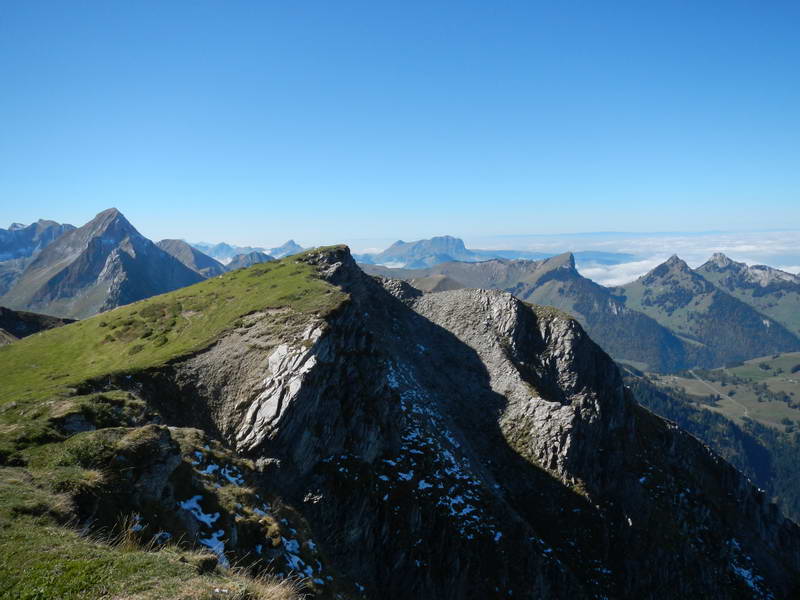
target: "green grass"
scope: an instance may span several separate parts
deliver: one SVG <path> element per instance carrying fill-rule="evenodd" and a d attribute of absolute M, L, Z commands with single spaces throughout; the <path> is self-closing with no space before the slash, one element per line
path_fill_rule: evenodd
<path fill-rule="evenodd" d="M 63 395 L 67 389 L 89 379 L 111 374 L 130 373 L 157 366 L 208 347 L 221 333 L 240 324 L 240 317 L 262 310 L 287 307 L 300 314 L 325 314 L 344 301 L 346 294 L 318 277 L 314 267 L 303 260 L 305 254 L 232 272 L 176 291 L 122 307 L 70 325 L 40 333 L 0 348 L 0 364 L 4 365 L 0 379 L 0 404 Z"/>
<path fill-rule="evenodd" d="M 0 349 L 0 590 L 0 600 L 83 599 L 155 600 L 167 598 L 177 600 L 289 600 L 299 597 L 295 585 L 250 577 L 244 570 L 217 568 L 201 573 L 209 558 L 184 541 L 163 547 L 143 547 L 135 535 L 121 541 L 96 530 L 89 538 L 76 529 L 78 515 L 97 498 L 105 497 L 101 510 L 91 513 L 105 527 L 127 513 L 119 498 L 112 501 L 110 491 L 126 484 L 123 474 L 159 453 L 165 426 L 141 425 L 151 419 L 151 407 L 131 393 L 119 390 L 88 393 L 81 383 L 106 376 L 131 374 L 160 366 L 205 349 L 230 330 L 253 326 L 252 313 L 277 310 L 280 317 L 270 318 L 271 327 L 288 332 L 307 322 L 310 315 L 325 316 L 348 299 L 346 293 L 322 280 L 305 253 L 274 262 L 263 263 L 29 337 Z M 249 529 L 237 521 L 240 531 L 257 531 L 261 522 L 258 514 L 241 506 L 255 505 L 252 489 L 224 485 L 207 491 L 206 496 L 249 519 Z M 222 446 L 205 439 L 199 430 L 172 428 L 167 436 L 185 457 L 202 445 L 204 453 L 218 452 L 220 464 L 239 464 Z M 279 540 L 282 528 L 275 522 L 270 530 Z M 156 515 L 151 515 L 150 525 L 157 526 Z"/>
<path fill-rule="evenodd" d="M 174 546 L 148 550 L 124 538 L 113 540 L 81 536 L 79 532 L 63 524 L 69 513 L 68 498 L 37 487 L 26 470 L 0 467 L 0 599 L 29 600 L 89 600 L 105 598 L 119 598 L 209 600 L 216 598 L 232 598 L 260 600 L 289 600 L 296 597 L 291 586 L 263 580 L 255 580 L 237 572 L 217 569 L 201 576 L 199 566 L 207 555 Z M 217 595 L 214 589 L 227 589 L 229 594 Z"/>

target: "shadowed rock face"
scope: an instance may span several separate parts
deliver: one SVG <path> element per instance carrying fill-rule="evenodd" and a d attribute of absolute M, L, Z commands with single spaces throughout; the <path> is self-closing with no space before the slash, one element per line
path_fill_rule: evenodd
<path fill-rule="evenodd" d="M 575 266 L 574 255 L 566 253 L 542 260 L 512 260 L 498 259 L 479 262 L 448 262 L 426 269 L 393 269 L 372 265 L 363 265 L 364 270 L 370 274 L 401 278 L 424 291 L 435 292 L 461 287 L 499 289 L 509 292 L 524 301 L 558 308 L 577 318 L 597 343 L 618 360 L 628 360 L 656 371 L 672 371 L 698 364 L 708 364 L 711 359 L 702 347 L 685 342 L 668 329 L 641 312 L 626 307 L 622 299 L 614 296 L 611 290 L 580 275 Z"/>
<path fill-rule="evenodd" d="M 0 306 L 0 331 L 5 333 L 0 339 L 0 345 L 2 345 L 47 329 L 64 325 L 74 321 L 70 319 L 61 319 L 45 315 L 20 311 L 14 311 Z"/>
<path fill-rule="evenodd" d="M 459 290 L 423 295 L 403 282 L 372 279 L 357 269 L 346 248 L 306 254 L 324 278 L 348 292 L 349 300 L 330 316 L 291 322 L 280 310 L 254 315 L 207 350 L 167 368 L 116 381 L 152 405 L 168 425 L 199 427 L 260 467 L 252 485 L 279 494 L 301 514 L 330 565 L 370 598 L 410 599 L 415 598 L 790 598 L 800 563 L 800 533 L 745 478 L 691 436 L 636 405 L 613 363 L 590 339 L 576 321 L 552 309 L 532 308 L 501 291 Z M 252 549 L 231 543 L 228 550 L 242 555 Z"/>
<path fill-rule="evenodd" d="M 37 256 L 7 293 L 2 298 L 3 303 L 15 309 L 28 309 L 61 316 L 83 318 L 108 309 L 201 281 L 203 277 L 189 268 L 145 238 L 114 208 L 99 213 L 90 223 L 65 234 L 49 245 Z"/>

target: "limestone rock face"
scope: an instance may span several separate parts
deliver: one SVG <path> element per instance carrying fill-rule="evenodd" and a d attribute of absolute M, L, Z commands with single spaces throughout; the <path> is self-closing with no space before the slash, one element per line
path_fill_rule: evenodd
<path fill-rule="evenodd" d="M 256 465 L 247 483 L 265 497 L 280 496 L 306 523 L 326 566 L 352 583 L 353 596 L 378 599 L 549 598 L 791 598 L 800 563 L 800 528 L 785 519 L 750 482 L 693 437 L 635 404 L 612 360 L 587 336 L 577 321 L 557 311 L 528 305 L 501 291 L 457 290 L 424 295 L 402 282 L 370 278 L 357 268 L 346 247 L 310 253 L 304 257 L 325 279 L 346 291 L 350 298 L 328 317 L 295 318 L 287 308 L 250 315 L 209 349 L 165 368 L 112 382 L 146 401 L 167 425 L 202 429 L 240 459 Z M 242 555 L 252 551 L 252 537 L 225 549 Z"/>

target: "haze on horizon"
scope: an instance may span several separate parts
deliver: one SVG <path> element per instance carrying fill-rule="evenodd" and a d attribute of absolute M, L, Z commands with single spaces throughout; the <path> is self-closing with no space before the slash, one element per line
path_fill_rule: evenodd
<path fill-rule="evenodd" d="M 619 2 L 612 6 L 510 2 L 500 6 L 474 2 L 408 3 L 392 6 L 362 2 L 289 4 L 246 2 L 121 3 L 92 1 L 76 4 L 8 3 L 0 20 L 0 73 L 5 85 L 0 100 L 0 225 L 46 218 L 80 225 L 108 206 L 117 206 L 147 237 L 271 246 L 292 237 L 306 245 L 343 241 L 362 248 L 380 246 L 368 240 L 411 240 L 446 234 L 461 236 L 473 247 L 498 247 L 510 236 L 582 232 L 765 231 L 800 224 L 800 129 L 797 24 L 800 8 L 796 3 L 650 4 Z M 769 233 L 770 244 L 785 243 L 786 235 Z M 760 260 L 756 249 L 745 256 Z"/>

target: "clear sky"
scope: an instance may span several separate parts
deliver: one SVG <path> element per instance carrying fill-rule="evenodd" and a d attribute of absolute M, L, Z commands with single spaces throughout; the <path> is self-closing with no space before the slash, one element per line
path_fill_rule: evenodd
<path fill-rule="evenodd" d="M 0 226 L 44 217 L 80 225 L 105 207 L 116 206 L 147 236 L 268 245 L 293 237 L 308 245 L 357 238 L 413 239 L 447 233 L 464 237 L 586 231 L 689 231 L 800 227 L 800 2 L 714 1 L 407 1 L 157 2 L 8 0 L 0 4 Z"/>

